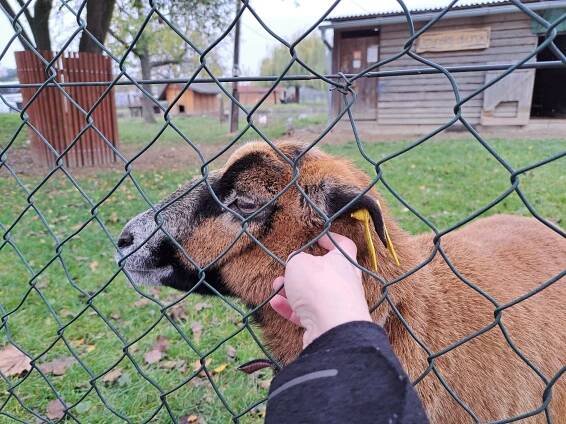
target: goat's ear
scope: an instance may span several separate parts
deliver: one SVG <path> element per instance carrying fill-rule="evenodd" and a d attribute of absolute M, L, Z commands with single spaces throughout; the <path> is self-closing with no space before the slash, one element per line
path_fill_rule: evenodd
<path fill-rule="evenodd" d="M 361 209 L 366 209 L 369 213 L 371 217 L 377 234 L 385 246 L 387 245 L 386 231 L 380 206 L 377 200 L 373 198 L 368 194 L 362 194 L 361 190 L 357 188 L 345 186 L 333 186 L 328 189 L 326 199 L 328 216 L 332 216 L 340 211 L 341 212 L 339 216 L 350 216 L 351 213 Z M 341 211 L 346 205 L 349 205 L 342 211 Z"/>

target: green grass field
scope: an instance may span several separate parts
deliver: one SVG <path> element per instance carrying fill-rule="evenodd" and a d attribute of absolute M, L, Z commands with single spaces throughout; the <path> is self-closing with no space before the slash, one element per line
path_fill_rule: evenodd
<path fill-rule="evenodd" d="M 192 382 L 181 385 L 191 374 L 200 355 L 211 352 L 208 366 L 216 386 L 235 415 L 265 396 L 270 372 L 250 377 L 235 370 L 238 364 L 263 355 L 246 330 L 224 343 L 219 343 L 242 328 L 240 315 L 222 300 L 191 295 L 182 302 L 186 316 L 177 317 L 176 325 L 186 334 L 193 348 L 161 314 L 159 304 L 150 301 L 146 304 L 121 273 L 112 279 L 118 268 L 114 261 L 114 248 L 96 221 L 82 227 L 89 219 L 91 207 L 61 173 L 56 174 L 32 196 L 33 205 L 41 212 L 54 235 L 49 233 L 35 211 L 27 208 L 26 194 L 0 167 L 0 220 L 3 232 L 23 213 L 18 224 L 9 231 L 10 239 L 17 248 L 4 244 L 0 250 L 0 306 L 8 318 L 0 336 L 0 347 L 8 343 L 8 336 L 33 356 L 45 354 L 38 359 L 38 364 L 69 355 L 68 342 L 88 370 L 75 363 L 61 376 L 48 376 L 50 383 L 70 405 L 82 400 L 71 412 L 83 423 L 108 423 L 121 421 L 103 404 L 99 396 L 115 411 L 136 424 L 155 416 L 152 422 L 171 422 L 165 409 L 161 409 L 160 392 L 167 392 L 167 404 L 175 417 L 194 414 L 203 417 L 208 424 L 229 422 L 230 415 L 206 379 L 196 377 Z M 452 225 L 495 198 L 509 186 L 509 175 L 477 142 L 470 140 L 430 142 L 383 165 L 384 177 L 406 200 L 441 229 Z M 566 177 L 560 160 L 529 172 L 521 178 L 521 186 L 536 209 L 544 216 L 564 226 L 566 215 Z M 127 181 L 97 208 L 98 216 L 115 240 L 128 218 L 148 208 L 131 182 Z M 521 167 L 566 150 L 565 140 L 494 140 L 492 145 L 513 167 Z M 15 394 L 29 408 L 43 415 L 54 395 L 35 369 L 26 378 L 9 377 Z M 157 201 L 188 179 L 188 174 L 164 170 L 157 172 L 139 172 L 134 174 L 151 200 Z M 118 171 L 76 176 L 86 195 L 95 203 L 99 202 L 121 178 Z M 385 193 L 394 214 L 408 231 L 416 233 L 427 229 L 408 210 Z M 354 143 L 325 147 L 331 153 L 350 158 L 371 174 L 371 166 L 363 161 Z M 162 361 L 148 366 L 143 359 L 159 335 L 168 337 L 169 346 Z M 366 148 L 371 158 L 378 159 L 405 146 L 405 142 L 367 143 Z M 487 213 L 510 213 L 528 215 L 528 211 L 514 194 Z M 34 418 L 12 397 L 2 409 L 23 420 L 33 422 Z M 168 289 L 151 290 L 145 292 L 167 305 L 183 295 Z M 148 131 L 131 122 L 121 122 L 134 143 L 147 138 Z M 103 382 L 99 376 L 112 367 L 120 367 L 121 377 L 114 382 Z M 40 182 L 40 176 L 27 176 L 22 181 L 30 191 Z M 261 422 L 261 410 L 242 418 L 242 422 Z M 6 399 L 7 382 L 0 380 L 0 406 Z M 132 344 L 129 350 L 139 370 L 123 354 L 124 343 Z M 29 290 L 30 270 L 41 273 L 33 282 L 37 290 Z M 66 266 L 65 270 L 58 259 L 51 261 L 57 250 Z M 62 241 L 72 237 L 58 249 L 52 235 Z M 0 423 L 13 421 L 0 416 Z M 101 290 L 100 294 L 89 301 L 91 295 Z M 27 265 L 17 255 L 26 257 Z"/>

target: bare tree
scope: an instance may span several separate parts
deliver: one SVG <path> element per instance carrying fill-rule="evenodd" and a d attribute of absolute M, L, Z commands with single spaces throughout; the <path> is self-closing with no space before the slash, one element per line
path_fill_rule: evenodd
<path fill-rule="evenodd" d="M 40 51 L 51 51 L 51 40 L 49 28 L 49 20 L 52 8 L 52 0 L 36 0 L 33 9 L 33 16 L 23 0 L 16 0 L 18 5 L 23 9 L 23 13 L 33 37 L 32 38 L 22 25 L 22 31 L 20 35 L 20 40 L 23 46 L 26 50 L 30 50 L 30 44 Z M 14 19 L 17 13 L 10 4 L 8 0 L 0 0 L 0 6 L 3 10 L 10 18 Z"/>
<path fill-rule="evenodd" d="M 89 0 L 86 5 L 87 13 L 87 26 L 88 34 L 86 31 L 82 33 L 79 45 L 79 51 L 82 52 L 101 53 L 102 49 L 100 48 L 99 44 L 95 42 L 90 34 L 92 34 L 103 46 L 109 30 L 114 9 L 116 0 Z"/>
<path fill-rule="evenodd" d="M 137 34 L 150 11 L 150 6 L 145 2 L 138 0 L 119 0 L 116 14 L 109 32 L 113 38 L 124 50 L 131 48 L 131 52 L 139 61 L 142 80 L 150 80 L 155 69 L 166 66 L 186 64 L 196 61 L 195 52 L 157 16 L 150 20 L 142 33 Z M 160 11 L 166 16 L 187 36 L 196 41 L 205 43 L 222 28 L 224 22 L 230 16 L 230 12 L 224 8 L 231 0 L 156 0 L 155 5 L 159 6 Z M 146 96 L 141 97 L 142 115 L 145 121 L 149 123 L 155 122 L 152 100 Z M 151 84 L 143 85 L 148 92 L 152 93 Z M 214 62 L 214 55 L 211 55 L 210 61 Z"/>

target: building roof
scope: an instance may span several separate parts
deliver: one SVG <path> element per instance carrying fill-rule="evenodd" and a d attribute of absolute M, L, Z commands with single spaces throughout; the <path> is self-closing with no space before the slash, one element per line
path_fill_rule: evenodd
<path fill-rule="evenodd" d="M 357 0 L 352 4 L 346 1 L 344 7 L 335 9 L 335 10 L 326 21 L 327 25 L 321 25 L 329 27 L 336 26 L 343 22 L 364 20 L 371 24 L 371 20 L 379 20 L 378 24 L 392 23 L 400 18 L 405 18 L 405 14 L 400 7 L 401 6 L 377 9 L 375 5 L 384 3 L 366 0 Z M 450 10 L 445 18 L 452 16 L 454 17 L 468 13 L 486 14 L 500 11 L 501 13 L 508 12 L 521 12 L 519 8 L 507 0 L 465 0 L 457 3 Z M 415 18 L 424 17 L 427 15 L 440 12 L 449 4 L 449 0 L 424 0 L 423 4 L 430 4 L 430 7 L 411 7 L 410 1 L 407 1 L 411 16 Z M 566 7 L 566 0 L 521 0 L 525 5 L 531 9 L 536 10 L 542 10 L 560 7 Z"/>
<path fill-rule="evenodd" d="M 207 95 L 217 95 L 221 91 L 217 84 L 213 83 L 202 83 L 192 82 L 187 89 L 192 91 L 196 93 Z M 159 96 L 157 100 L 166 100 L 166 92 L 169 86 L 173 87 L 179 90 L 183 89 L 184 84 L 166 84 Z"/>

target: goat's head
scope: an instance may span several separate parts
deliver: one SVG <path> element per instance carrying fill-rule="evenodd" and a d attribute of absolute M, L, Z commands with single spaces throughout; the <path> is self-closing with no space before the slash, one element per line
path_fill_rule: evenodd
<path fill-rule="evenodd" d="M 347 235 L 359 242 L 360 262 L 368 267 L 362 226 L 349 216 L 352 211 L 365 207 L 372 215 L 377 243 L 384 238 L 384 218 L 375 193 L 362 194 L 369 184 L 369 178 L 346 161 L 332 157 L 316 149 L 304 153 L 304 146 L 294 143 L 280 143 L 278 148 L 291 161 L 298 160 L 298 183 L 311 202 L 293 185 L 284 190 L 293 178 L 293 167 L 278 153 L 266 144 L 250 143 L 235 152 L 222 169 L 209 173 L 206 183 L 200 178 L 194 179 L 156 207 L 138 215 L 127 224 L 118 241 L 124 268 L 136 283 L 160 284 L 186 291 L 191 289 L 201 293 L 210 293 L 210 287 L 223 294 L 236 296 L 251 306 L 257 306 L 267 299 L 272 292 L 272 280 L 283 273 L 283 268 L 266 250 L 284 261 L 290 253 L 305 245 L 322 231 L 325 221 L 316 208 L 330 217 L 341 211 L 332 224 L 332 230 Z M 284 325 L 267 306 L 256 315 L 261 323 L 271 327 Z M 289 360 L 296 352 L 280 351 L 279 356 Z M 383 258 L 388 257 L 383 248 L 378 250 L 378 255 Z M 319 254 L 315 245 L 309 250 Z M 246 221 L 247 233 L 241 231 Z M 300 347 L 300 332 L 287 329 L 298 334 Z M 264 245 L 265 251 L 254 239 Z M 354 203 L 345 208 L 354 199 Z"/>

